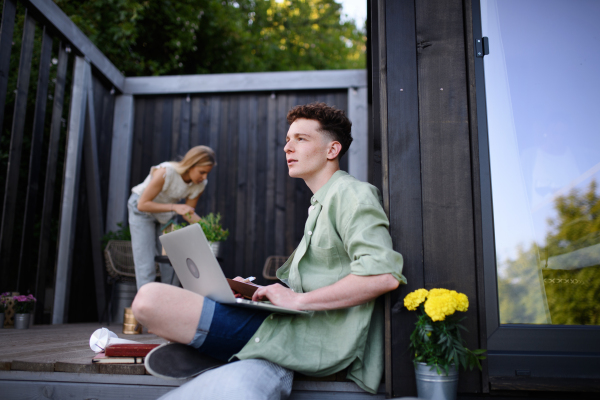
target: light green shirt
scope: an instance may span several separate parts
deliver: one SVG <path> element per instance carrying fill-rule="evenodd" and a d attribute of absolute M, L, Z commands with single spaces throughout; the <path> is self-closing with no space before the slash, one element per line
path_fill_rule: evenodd
<path fill-rule="evenodd" d="M 311 199 L 311 205 L 300 244 L 283 266 L 277 272 L 277 276 L 297 293 L 307 292 L 330 285 L 350 274 L 364 276 L 390 273 L 401 282 L 407 282 L 401 273 L 403 262 L 402 256 L 393 250 L 388 228 L 389 222 L 380 203 L 379 192 L 374 186 L 357 180 L 343 171 L 337 171 L 329 180 Z M 358 306 L 336 310 L 311 312 L 307 315 L 273 314 L 263 322 L 253 337 L 235 357 L 241 359 L 262 358 L 310 376 L 327 376 L 349 367 L 348 377 L 368 392 L 376 393 L 383 374 L 384 317 L 381 305 L 374 300 Z"/>

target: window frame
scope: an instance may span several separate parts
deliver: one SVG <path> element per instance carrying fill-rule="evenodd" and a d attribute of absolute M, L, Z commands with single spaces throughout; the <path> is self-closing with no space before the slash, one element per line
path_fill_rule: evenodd
<path fill-rule="evenodd" d="M 500 324 L 499 318 L 498 295 L 491 178 L 484 63 L 483 58 L 474 54 L 477 116 L 477 126 L 479 145 L 480 201 L 481 201 L 482 241 L 485 308 L 489 370 L 489 376 L 519 376 L 519 370 L 525 376 L 583 378 L 600 378 L 600 340 L 600 326 L 542 325 Z M 477 51 L 476 40 L 482 38 L 482 25 L 480 0 L 474 0 L 472 4 L 473 26 L 473 52 Z"/>

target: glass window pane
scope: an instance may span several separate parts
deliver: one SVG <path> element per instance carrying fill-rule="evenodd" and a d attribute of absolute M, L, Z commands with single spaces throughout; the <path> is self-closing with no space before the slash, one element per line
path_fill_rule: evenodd
<path fill-rule="evenodd" d="M 600 39 L 600 1 L 540 0 L 481 0 L 483 35 L 489 38 L 490 54 L 484 57 L 486 96 L 488 119 L 500 320 L 504 324 L 600 325 L 600 161 L 600 48 L 598 44 Z"/>

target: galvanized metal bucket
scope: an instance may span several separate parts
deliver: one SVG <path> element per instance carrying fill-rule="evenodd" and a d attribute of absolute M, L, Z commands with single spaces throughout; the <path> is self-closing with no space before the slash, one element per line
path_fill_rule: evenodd
<path fill-rule="evenodd" d="M 29 313 L 16 313 L 14 317 L 14 328 L 17 329 L 27 329 L 30 327 L 30 323 L 31 317 Z"/>
<path fill-rule="evenodd" d="M 432 367 L 428 366 L 424 363 L 417 363 L 415 369 L 417 388 L 419 399 L 430 400 L 455 400 L 457 396 L 458 378 L 458 370 L 455 365 L 450 367 L 448 375 L 442 370 L 442 375 L 438 375 L 436 367 Z"/>
<path fill-rule="evenodd" d="M 209 242 L 210 247 L 215 257 L 219 257 L 220 256 L 221 242 Z"/>

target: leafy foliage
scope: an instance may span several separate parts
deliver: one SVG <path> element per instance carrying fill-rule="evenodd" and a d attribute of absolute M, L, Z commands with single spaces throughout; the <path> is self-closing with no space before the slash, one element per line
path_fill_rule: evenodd
<path fill-rule="evenodd" d="M 340 22 L 341 5 L 332 0 L 289 0 L 280 2 L 273 0 L 189 0 L 167 1 L 111 0 L 53 0 L 110 60 L 127 76 L 248 72 L 298 70 L 365 68 L 366 36 L 352 21 Z"/>
<path fill-rule="evenodd" d="M 120 240 L 131 241 L 131 234 L 129 225 L 123 227 L 123 223 L 121 222 L 116 225 L 120 228 L 116 231 L 110 231 L 103 236 L 102 241 L 102 246 L 104 249 L 110 240 Z"/>
<path fill-rule="evenodd" d="M 220 213 L 215 214 L 209 213 L 208 215 L 202 218 L 198 222 L 202 228 L 204 233 L 206 237 L 209 242 L 214 242 L 225 241 L 229 235 L 229 231 L 222 228 L 220 220 L 222 219 Z"/>
<path fill-rule="evenodd" d="M 544 244 L 532 243 L 528 248 L 520 247 L 516 258 L 505 261 L 506 271 L 498 279 L 499 303 L 501 323 L 523 323 L 523 321 L 535 321 L 540 307 L 533 299 L 535 292 L 529 289 L 534 281 L 539 286 L 541 272 L 544 284 L 544 291 L 552 324 L 577 325 L 600 325 L 600 264 L 571 269 L 569 265 L 564 265 L 565 269 L 545 268 L 548 259 L 582 250 L 586 250 L 588 259 L 600 260 L 600 199 L 596 182 L 592 180 L 586 190 L 573 189 L 570 193 L 555 200 L 554 207 L 557 213 L 556 217 L 547 222 L 550 228 Z"/>
<path fill-rule="evenodd" d="M 224 241 L 228 238 L 229 234 L 228 230 L 222 228 L 221 223 L 221 217 L 220 213 L 215 214 L 209 213 L 208 215 L 202 218 L 197 222 L 201 227 L 206 237 L 209 242 L 217 242 Z M 173 231 L 180 229 L 188 225 L 185 221 L 180 224 L 173 224 Z M 187 214 L 188 218 L 192 218 L 190 214 Z"/>
<path fill-rule="evenodd" d="M 404 303 L 405 307 L 412 311 L 416 310 L 419 314 L 415 329 L 410 336 L 410 349 L 414 355 L 414 363 L 425 363 L 429 366 L 436 368 L 438 374 L 442 374 L 442 369 L 447 375 L 452 365 L 461 366 L 466 369 L 476 366 L 481 369 L 480 360 L 485 359 L 484 350 L 470 350 L 465 347 L 465 342 L 461 335 L 461 330 L 467 331 L 460 323 L 465 317 L 460 318 L 455 315 L 456 311 L 466 312 L 468 308 L 468 299 L 466 295 L 445 289 L 432 289 L 428 291 L 424 289 L 419 289 L 405 296 Z"/>
<path fill-rule="evenodd" d="M 36 300 L 36 299 L 33 295 L 29 294 L 30 295 L 26 295 L 14 296 L 13 298 L 15 302 L 14 307 L 15 314 L 25 313 L 29 313 L 33 312 Z"/>

